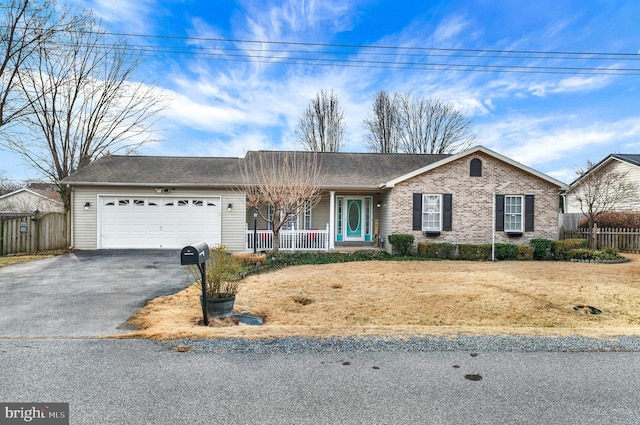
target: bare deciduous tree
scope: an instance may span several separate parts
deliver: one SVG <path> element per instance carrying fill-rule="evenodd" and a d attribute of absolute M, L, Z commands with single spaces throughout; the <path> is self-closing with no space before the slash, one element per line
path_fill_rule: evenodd
<path fill-rule="evenodd" d="M 573 194 L 580 205 L 580 209 L 587 219 L 591 237 L 589 243 L 591 248 L 596 249 L 596 232 L 595 221 L 598 216 L 605 212 L 614 211 L 618 205 L 636 195 L 637 188 L 635 184 L 628 179 L 628 173 L 624 171 L 619 171 L 613 168 L 609 165 L 599 169 L 597 164 L 588 161 L 586 167 L 577 169 L 576 172 L 578 178 L 574 184 Z"/>
<path fill-rule="evenodd" d="M 438 99 L 413 99 L 410 94 L 402 94 L 399 101 L 399 150 L 406 153 L 435 154 L 441 154 L 458 152 L 470 148 L 478 137 L 471 131 L 472 120 L 466 117 L 451 104 Z"/>
<path fill-rule="evenodd" d="M 123 40 L 112 40 L 100 29 L 99 22 L 89 12 L 74 16 L 75 24 L 56 34 L 54 38 L 37 46 L 37 52 L 26 61 L 29 70 L 18 74 L 21 94 L 27 102 L 27 114 L 23 122 L 26 131 L 4 143 L 4 147 L 20 154 L 60 187 L 65 207 L 70 209 L 70 190 L 59 181 L 101 156 L 121 152 L 131 152 L 142 144 L 153 140 L 149 129 L 154 117 L 162 110 L 162 99 L 152 88 L 140 82 L 132 81 L 134 71 L 140 62 L 138 58 L 129 56 Z"/>
<path fill-rule="evenodd" d="M 318 152 L 337 152 L 341 149 L 346 128 L 344 121 L 344 115 L 341 109 L 338 98 L 332 91 L 329 95 L 322 89 L 310 102 L 305 111 L 300 117 L 297 132 L 300 141 L 306 150 Z"/>
<path fill-rule="evenodd" d="M 379 91 L 376 95 L 372 107 L 372 112 L 364 121 L 365 127 L 368 131 L 367 136 L 367 141 L 370 151 L 381 153 L 394 153 L 398 152 L 399 123 L 399 95 L 395 93 L 392 97 L 385 91 Z"/>
<path fill-rule="evenodd" d="M 241 173 L 243 177 L 243 184 L 240 189 L 246 194 L 247 205 L 257 210 L 261 218 L 270 224 L 273 234 L 273 252 L 277 253 L 279 249 L 279 234 L 284 224 L 289 220 L 297 217 L 304 213 L 305 209 L 317 205 L 322 195 L 323 180 L 320 170 L 321 166 L 317 152 L 289 152 L 260 151 L 248 153 L 241 163 Z M 269 216 L 264 216 L 264 206 L 269 206 L 274 213 Z"/>
<path fill-rule="evenodd" d="M 15 122 L 26 113 L 28 104 L 20 94 L 19 85 L 19 73 L 23 71 L 26 61 L 38 53 L 39 47 L 50 40 L 57 32 L 65 29 L 65 25 L 72 22 L 67 19 L 65 12 L 55 12 L 54 3 L 50 0 L 11 0 L 0 4 L 0 133 L 4 138 L 9 137 L 7 133 L 9 125 Z"/>

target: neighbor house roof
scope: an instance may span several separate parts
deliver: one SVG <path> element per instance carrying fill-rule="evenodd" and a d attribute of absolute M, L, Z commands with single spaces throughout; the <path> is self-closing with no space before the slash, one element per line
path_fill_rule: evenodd
<path fill-rule="evenodd" d="M 26 193 L 30 193 L 36 196 L 47 200 L 53 202 L 57 203 L 62 204 L 62 201 L 59 194 L 54 191 L 38 189 L 28 188 L 22 188 L 1 196 L 0 195 L 0 199 L 8 198 L 24 192 Z"/>
<path fill-rule="evenodd" d="M 640 167 L 640 154 L 610 154 L 602 160 L 593 166 L 588 172 L 589 173 L 593 172 L 612 161 L 616 160 L 630 164 L 635 166 Z M 584 176 L 580 176 L 571 183 L 572 187 L 576 186 Z"/>
<path fill-rule="evenodd" d="M 627 162 L 633 165 L 638 166 L 640 167 L 640 154 L 612 154 L 611 157 L 616 158 L 625 162 Z"/>

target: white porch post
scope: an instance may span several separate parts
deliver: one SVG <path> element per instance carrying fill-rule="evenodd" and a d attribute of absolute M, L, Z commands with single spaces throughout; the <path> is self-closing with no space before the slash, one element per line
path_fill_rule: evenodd
<path fill-rule="evenodd" d="M 335 218 L 336 214 L 335 209 L 335 191 L 330 191 L 330 208 L 328 240 L 328 249 L 331 250 L 335 249 L 334 240 L 335 242 Z"/>

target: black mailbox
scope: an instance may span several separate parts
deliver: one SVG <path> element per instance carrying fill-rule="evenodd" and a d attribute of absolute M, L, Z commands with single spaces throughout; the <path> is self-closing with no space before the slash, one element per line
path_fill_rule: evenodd
<path fill-rule="evenodd" d="M 184 247 L 181 252 L 181 265 L 199 265 L 201 264 L 210 258 L 209 250 L 209 246 L 204 242 L 197 242 L 192 245 Z"/>

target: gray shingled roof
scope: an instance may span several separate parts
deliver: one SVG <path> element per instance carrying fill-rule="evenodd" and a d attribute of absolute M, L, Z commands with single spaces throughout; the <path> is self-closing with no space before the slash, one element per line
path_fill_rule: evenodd
<path fill-rule="evenodd" d="M 640 166 L 640 154 L 612 154 L 611 156 L 619 159 L 629 163 L 633 165 Z"/>
<path fill-rule="evenodd" d="M 133 156 L 122 156 L 114 155 L 101 158 L 63 180 L 67 183 L 81 185 L 93 185 L 97 184 L 120 185 L 134 184 L 141 185 L 167 185 L 221 187 L 241 184 L 242 178 L 239 165 L 244 160 L 250 160 L 258 155 L 283 155 L 282 151 L 249 151 L 244 159 L 234 158 Z M 318 153 L 321 168 L 326 177 L 325 184 L 328 188 L 343 188 L 376 189 L 381 184 L 420 168 L 445 158 L 450 155 L 410 154 L 342 153 Z M 312 152 L 295 152 L 295 155 L 312 155 Z"/>
<path fill-rule="evenodd" d="M 325 152 L 317 154 L 322 172 L 325 176 L 325 185 L 329 188 L 367 188 L 376 189 L 382 184 L 420 168 L 450 156 L 448 155 L 414 154 L 349 153 L 337 152 Z M 293 154 L 294 152 L 266 151 L 249 151 L 244 160 L 251 161 L 259 155 L 272 155 Z M 313 155 L 313 152 L 295 152 L 298 155 Z"/>
<path fill-rule="evenodd" d="M 113 155 L 100 158 L 72 175 L 64 179 L 64 183 L 77 184 L 89 184 L 93 185 L 101 183 L 109 184 L 158 185 L 176 185 L 215 186 L 238 185 L 242 180 L 240 175 L 239 158 L 196 157 L 126 156 Z"/>

